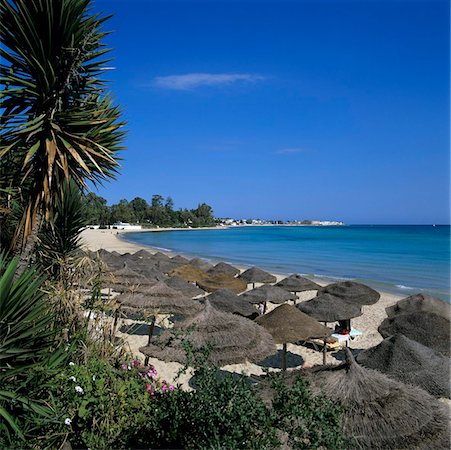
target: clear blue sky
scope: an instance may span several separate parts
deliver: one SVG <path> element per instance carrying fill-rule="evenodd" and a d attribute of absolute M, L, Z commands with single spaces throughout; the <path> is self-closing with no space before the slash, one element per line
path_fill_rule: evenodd
<path fill-rule="evenodd" d="M 106 39 L 113 51 L 115 71 L 108 72 L 112 92 L 124 111 L 128 130 L 123 165 L 118 179 L 96 191 L 111 203 L 140 196 L 149 201 L 155 193 L 173 197 L 176 207 L 196 207 L 198 202 L 209 203 L 217 216 L 294 219 L 334 219 L 352 223 L 449 223 L 450 116 L 449 111 L 449 4 L 448 0 L 405 1 L 401 0 L 373 1 L 206 1 L 96 0 L 94 9 L 115 14 L 105 27 L 115 32 Z"/>

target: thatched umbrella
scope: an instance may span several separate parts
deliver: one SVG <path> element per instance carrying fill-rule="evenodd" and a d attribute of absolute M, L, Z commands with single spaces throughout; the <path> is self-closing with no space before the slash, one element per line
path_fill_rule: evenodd
<path fill-rule="evenodd" d="M 256 304 L 269 302 L 279 304 L 284 303 L 287 301 L 297 299 L 296 295 L 286 290 L 276 286 L 270 285 L 264 285 L 257 288 L 248 291 L 242 294 L 242 297 L 246 299 L 248 302 Z"/>
<path fill-rule="evenodd" d="M 325 293 L 341 298 L 349 302 L 359 305 L 370 305 L 376 303 L 380 298 L 380 294 L 373 289 L 363 284 L 351 281 L 344 281 L 331 284 L 321 288 L 318 293 L 318 295 Z"/>
<path fill-rule="evenodd" d="M 173 277 L 169 277 L 164 281 L 168 286 L 176 290 L 182 292 L 186 296 L 190 298 L 196 297 L 201 295 L 205 295 L 206 292 L 193 284 L 187 282 L 181 278 L 175 276 Z"/>
<path fill-rule="evenodd" d="M 125 265 L 123 264 L 127 262 L 127 257 L 123 256 L 124 255 L 117 254 L 117 255 L 101 249 L 102 250 L 99 250 L 98 254 L 100 258 L 107 266 L 110 270 L 117 270 L 123 267 Z"/>
<path fill-rule="evenodd" d="M 239 269 L 227 263 L 221 262 L 220 262 L 206 272 L 210 274 L 211 275 L 226 275 L 234 277 L 240 273 Z"/>
<path fill-rule="evenodd" d="M 402 314 L 387 318 L 382 322 L 378 329 L 379 333 L 385 338 L 396 334 L 401 333 L 409 338 L 435 350 L 446 356 L 450 357 L 450 320 L 430 312 L 418 311 L 407 314 Z"/>
<path fill-rule="evenodd" d="M 249 320 L 239 316 L 216 310 L 207 300 L 203 311 L 174 325 L 173 329 L 164 331 L 161 335 L 154 339 L 150 345 L 140 348 L 141 352 L 148 356 L 155 357 L 164 361 L 176 361 L 182 363 L 186 362 L 183 340 L 179 333 L 187 333 L 185 338 L 196 352 L 210 345 L 209 361 L 220 366 L 248 361 L 257 362 L 274 353 L 276 349 L 274 342 L 270 334 L 262 327 Z"/>
<path fill-rule="evenodd" d="M 401 334 L 397 334 L 384 340 L 378 345 L 365 350 L 357 355 L 356 360 L 365 367 L 378 370 L 380 372 L 384 373 L 390 377 L 408 384 L 416 385 L 427 391 L 432 395 L 436 397 L 445 397 L 450 398 L 450 359 L 413 340 L 412 340 Z"/>
<path fill-rule="evenodd" d="M 449 421 L 445 406 L 420 388 L 408 386 L 377 371 L 359 366 L 354 360 L 348 349 L 347 351 L 347 362 L 338 366 L 321 366 L 303 371 L 310 381 L 310 388 L 314 394 L 323 394 L 331 400 L 340 404 L 344 411 L 342 415 L 342 424 L 345 437 L 350 442 L 347 448 L 372 450 L 377 449 L 449 449 Z M 289 376 L 294 376 L 291 371 Z"/>
<path fill-rule="evenodd" d="M 205 272 L 212 268 L 214 266 L 205 260 L 200 258 L 195 258 L 190 261 L 189 260 L 189 265 L 190 265 Z"/>
<path fill-rule="evenodd" d="M 253 287 L 255 287 L 255 283 L 274 283 L 278 280 L 275 276 L 263 270 L 256 267 L 253 267 L 248 269 L 239 275 L 238 278 L 240 278 L 247 282 L 248 284 L 252 283 Z"/>
<path fill-rule="evenodd" d="M 228 289 L 232 291 L 237 294 L 242 292 L 246 290 L 247 286 L 246 282 L 240 279 L 226 275 L 216 275 L 212 276 L 207 274 L 206 278 L 197 281 L 198 286 L 208 292 L 214 292 L 220 289 Z"/>
<path fill-rule="evenodd" d="M 113 272 L 113 281 L 111 285 L 115 290 L 123 291 L 128 289 L 142 285 L 150 285 L 154 283 L 150 280 L 149 280 L 144 276 L 131 269 L 126 265 L 120 269 Z"/>
<path fill-rule="evenodd" d="M 166 262 L 171 260 L 171 258 L 167 255 L 159 251 L 152 255 L 152 259 L 155 261 L 164 261 Z"/>
<path fill-rule="evenodd" d="M 204 298 L 209 301 L 212 306 L 217 309 L 222 311 L 240 315 L 249 319 L 253 319 L 258 317 L 258 311 L 254 306 L 228 289 L 220 289 Z"/>
<path fill-rule="evenodd" d="M 403 299 L 399 301 L 394 305 L 386 308 L 386 310 L 388 317 L 392 317 L 396 315 L 422 311 L 431 312 L 449 320 L 451 316 L 451 308 L 450 304 L 443 301 L 442 300 L 426 294 L 416 294 Z"/>
<path fill-rule="evenodd" d="M 363 315 L 359 305 L 352 304 L 338 297 L 333 296 L 329 294 L 322 294 L 310 300 L 297 304 L 296 307 L 301 311 L 321 322 L 333 322 L 351 319 Z"/>
<path fill-rule="evenodd" d="M 312 299 L 298 304 L 295 306 L 303 312 L 326 325 L 328 322 L 347 321 L 351 319 L 362 315 L 361 306 L 346 301 L 338 297 L 333 296 L 329 294 L 322 294 Z M 326 341 L 324 341 L 323 354 L 323 363 L 326 364 Z"/>
<path fill-rule="evenodd" d="M 207 275 L 206 272 L 194 267 L 189 264 L 182 266 L 174 269 L 167 274 L 172 277 L 177 276 L 188 282 L 197 282 L 204 279 Z"/>
<path fill-rule="evenodd" d="M 143 276 L 152 281 L 163 281 L 168 278 L 168 277 L 151 262 L 148 262 L 144 260 L 135 260 L 127 262 L 127 266 L 136 272 Z"/>
<path fill-rule="evenodd" d="M 150 259 L 154 256 L 150 252 L 144 249 L 141 249 L 133 254 L 131 258 L 135 260 L 148 259 Z"/>
<path fill-rule="evenodd" d="M 277 344 L 283 344 L 282 363 L 282 370 L 286 371 L 286 365 L 287 343 L 295 343 L 299 341 L 303 341 L 314 338 L 325 338 L 331 334 L 332 330 L 320 324 L 319 322 L 298 310 L 296 307 L 286 304 L 282 304 L 270 312 L 257 318 L 256 322 L 270 332 Z"/>
<path fill-rule="evenodd" d="M 133 294 L 134 293 L 123 294 L 115 298 L 121 306 L 120 309 L 127 315 L 134 315 L 139 314 L 146 317 L 150 317 L 151 321 L 149 325 L 148 338 L 148 344 L 152 337 L 157 314 L 170 314 L 191 315 L 195 314 L 203 309 L 199 302 L 184 297 L 182 293 L 171 288 L 161 281 L 155 285 L 149 288 L 146 292 Z"/>
<path fill-rule="evenodd" d="M 317 290 L 321 289 L 321 286 L 314 282 L 308 279 L 297 274 L 293 274 L 285 278 L 275 285 L 279 287 L 291 292 L 295 293 L 313 290 Z"/>
<path fill-rule="evenodd" d="M 177 256 L 172 257 L 171 260 L 173 263 L 177 263 L 179 266 L 184 265 L 189 263 L 189 260 L 186 258 L 180 255 L 175 255 Z"/>

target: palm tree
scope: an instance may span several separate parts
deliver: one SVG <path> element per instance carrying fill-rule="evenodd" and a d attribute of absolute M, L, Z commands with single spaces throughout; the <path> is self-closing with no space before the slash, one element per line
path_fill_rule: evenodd
<path fill-rule="evenodd" d="M 0 4 L 0 36 L 3 44 L 0 50 L 0 73 L 4 89 L 1 93 L 2 100 L 0 142 L 0 165 L 15 162 L 15 169 L 19 172 L 25 195 L 24 212 L 14 238 L 14 245 L 23 255 L 28 255 L 34 245 L 36 235 L 42 220 L 51 218 L 55 200 L 60 192 L 64 180 L 72 178 L 81 189 L 85 188 L 88 180 L 95 184 L 115 176 L 119 163 L 118 153 L 124 133 L 119 110 L 105 89 L 105 83 L 100 76 L 108 60 L 102 58 L 109 50 L 101 41 L 108 33 L 101 29 L 108 17 L 90 14 L 91 0 L 2 0 Z M 0 185 L 0 196 L 2 189 L 10 187 Z"/>

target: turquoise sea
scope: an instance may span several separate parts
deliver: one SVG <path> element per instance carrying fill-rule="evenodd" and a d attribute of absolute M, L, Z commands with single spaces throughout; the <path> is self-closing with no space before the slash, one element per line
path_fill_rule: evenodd
<path fill-rule="evenodd" d="M 357 280 L 380 290 L 408 296 L 419 292 L 428 293 L 451 302 L 450 287 L 450 226 L 382 226 L 355 225 L 338 227 L 274 226 L 257 226 L 235 227 L 225 229 L 134 233 L 125 233 L 123 238 L 132 242 L 187 255 L 203 257 L 213 262 L 224 261 L 244 266 L 255 265 L 275 273 L 286 274 L 297 273 L 329 280 Z"/>

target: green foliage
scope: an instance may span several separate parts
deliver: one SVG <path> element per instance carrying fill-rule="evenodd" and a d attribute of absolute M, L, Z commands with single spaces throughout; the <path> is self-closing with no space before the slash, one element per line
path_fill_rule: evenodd
<path fill-rule="evenodd" d="M 53 207 L 54 194 L 61 189 L 62 181 L 70 177 L 81 187 L 86 186 L 86 180 L 97 182 L 114 176 L 118 166 L 117 154 L 120 149 L 124 133 L 121 129 L 120 112 L 105 89 L 105 83 L 100 76 L 108 60 L 103 57 L 109 50 L 101 43 L 107 33 L 101 29 L 108 18 L 89 14 L 92 7 L 90 0 L 8 0 L 0 3 L 1 18 L 0 37 L 2 41 L 0 70 L 1 80 L 5 87 L 1 94 L 2 100 L 0 146 L 0 157 L 14 165 L 15 181 L 19 178 L 24 181 L 28 191 L 23 197 L 26 206 L 22 222 L 25 239 L 30 234 L 42 209 L 48 217 Z"/>
<path fill-rule="evenodd" d="M 41 402 L 32 399 L 28 394 L 28 389 L 22 389 L 23 385 L 21 378 L 24 373 L 40 365 L 50 369 L 56 365 L 61 359 L 61 353 L 52 353 L 55 345 L 55 329 L 52 316 L 49 310 L 49 305 L 41 289 L 43 279 L 36 270 L 32 268 L 27 270 L 17 278 L 14 278 L 17 263 L 17 259 L 7 262 L 4 255 L 0 255 L 0 407 L 0 435 L 11 442 L 24 439 L 24 433 L 18 421 L 19 411 L 27 411 L 40 416 L 46 417 L 50 416 L 50 409 Z M 2 443 L 0 439 L 0 447 L 7 448 Z"/>
<path fill-rule="evenodd" d="M 294 449 L 331 449 L 346 448 L 341 428 L 341 408 L 322 396 L 314 396 L 310 393 L 307 381 L 298 374 L 290 388 L 285 384 L 281 374 L 271 374 L 271 386 L 275 393 L 272 403 L 273 424 L 286 433 L 290 447 Z"/>
<path fill-rule="evenodd" d="M 85 220 L 86 224 L 91 224 L 108 225 L 110 222 L 110 211 L 107 205 L 107 200 L 99 196 L 92 192 L 88 192 L 82 199 L 85 213 Z"/>
<path fill-rule="evenodd" d="M 81 197 L 81 193 L 77 185 L 71 180 L 64 180 L 62 190 L 56 198 L 53 215 L 50 221 L 44 224 L 39 235 L 39 242 L 37 248 L 38 259 L 41 266 L 53 279 L 57 279 L 67 271 L 72 269 L 72 262 L 76 258 L 80 243 L 80 234 L 85 224 L 85 214 Z"/>
<path fill-rule="evenodd" d="M 18 371 L 30 366 L 48 356 L 48 352 L 53 345 L 55 334 L 52 328 L 53 317 L 49 312 L 49 306 L 44 294 L 40 289 L 44 278 L 33 268 L 27 270 L 19 277 L 15 279 L 14 276 L 17 265 L 17 258 L 7 263 L 5 256 L 1 254 L 0 262 L 0 377 L 10 376 Z"/>

